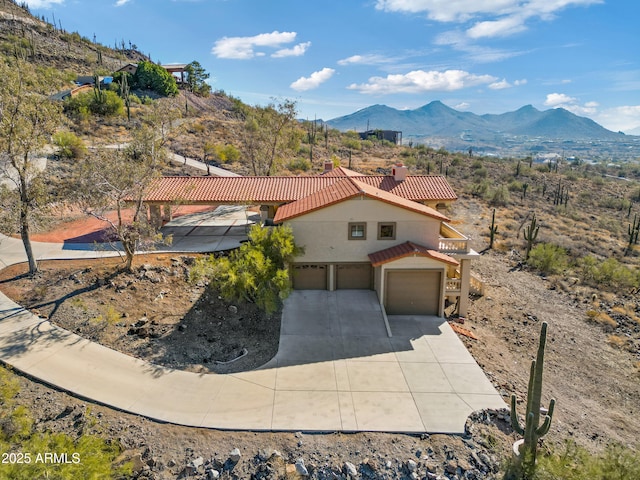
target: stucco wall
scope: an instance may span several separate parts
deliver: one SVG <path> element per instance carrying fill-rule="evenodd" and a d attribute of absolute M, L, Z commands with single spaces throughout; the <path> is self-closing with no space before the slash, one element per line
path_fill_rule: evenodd
<path fill-rule="evenodd" d="M 292 227 L 296 243 L 305 247 L 305 255 L 296 258 L 296 262 L 369 262 L 368 254 L 408 241 L 412 241 L 427 247 L 438 249 L 440 221 L 381 201 L 364 197 L 348 200 L 285 222 Z M 348 226 L 349 222 L 367 222 L 366 240 L 348 240 Z M 378 240 L 378 222 L 396 222 L 396 240 Z"/>

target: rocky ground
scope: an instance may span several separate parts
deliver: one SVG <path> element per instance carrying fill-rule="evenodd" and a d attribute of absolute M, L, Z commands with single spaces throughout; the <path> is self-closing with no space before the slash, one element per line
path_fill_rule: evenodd
<path fill-rule="evenodd" d="M 203 478 L 297 478 L 306 472 L 310 478 L 497 478 L 515 438 L 508 424 L 508 411 L 475 413 L 467 423 L 467 436 L 366 433 L 243 432 L 206 430 L 157 423 L 78 399 L 23 377 L 19 400 L 35 414 L 38 428 L 71 433 L 97 433 L 118 440 L 124 448 L 122 460 L 133 460 L 138 479 Z M 486 283 L 486 294 L 473 300 L 463 326 L 478 338 L 461 337 L 506 400 L 514 392 L 520 401 L 524 400 L 530 361 L 535 354 L 541 321 L 549 322 L 544 391 L 544 404 L 553 396 L 558 400 L 551 431 L 545 439 L 547 445 L 572 439 L 594 451 L 613 441 L 633 446 L 640 428 L 640 375 L 633 352 L 610 341 L 612 332 L 588 320 L 587 312 L 595 303 L 615 316 L 617 296 L 601 294 L 594 300 L 594 292 L 562 277 L 545 278 L 523 269 L 518 250 L 483 252 L 472 268 Z M 256 346 L 232 368 L 251 368 L 274 354 L 273 345 L 277 345 L 277 315 L 267 328 L 251 309 L 222 302 L 215 294 L 205 293 L 205 286 L 186 283 L 190 258 L 154 255 L 140 260 L 135 273 L 105 279 L 98 261 L 90 267 L 66 264 L 58 277 L 20 288 L 20 281 L 0 281 L 1 289 L 69 328 L 98 341 L 109 331 L 116 347 L 159 363 L 197 371 L 217 370 L 211 347 L 225 351 L 216 339 L 242 331 L 260 336 L 271 348 L 258 355 Z M 486 247 L 486 210 L 472 198 L 462 198 L 452 214 L 479 252 Z M 220 362 L 236 356 L 243 343 L 234 338 Z M 640 327 L 618 316 L 618 333 Z M 5 270 L 2 278 L 14 278 L 18 272 Z M 75 291 L 63 302 L 52 301 Z"/>

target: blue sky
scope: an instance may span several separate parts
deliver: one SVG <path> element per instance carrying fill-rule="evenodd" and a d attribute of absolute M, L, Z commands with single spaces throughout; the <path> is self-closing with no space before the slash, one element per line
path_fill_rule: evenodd
<path fill-rule="evenodd" d="M 586 116 L 612 130 L 640 134 L 640 35 L 638 28 L 640 1 L 636 0 L 163 0 L 28 0 L 32 13 L 61 21 L 63 28 L 111 46 L 117 41 L 131 42 L 158 63 L 187 63 L 197 59 L 211 75 L 211 87 L 227 92 L 253 105 L 284 98 L 297 100 L 300 118 L 332 119 L 374 104 L 413 109 L 437 99 L 457 109 L 478 114 L 507 112 L 528 104 L 542 110 L 561 106 L 579 115 Z"/>

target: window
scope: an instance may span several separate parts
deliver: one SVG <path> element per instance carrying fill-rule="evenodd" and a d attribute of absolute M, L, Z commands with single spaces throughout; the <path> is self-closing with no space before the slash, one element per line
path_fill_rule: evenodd
<path fill-rule="evenodd" d="M 366 223 L 362 222 L 357 223 L 349 223 L 348 236 L 349 240 L 366 240 Z"/>
<path fill-rule="evenodd" d="M 395 222 L 388 222 L 384 223 L 380 222 L 378 225 L 378 240 L 395 240 L 396 232 L 396 226 Z"/>

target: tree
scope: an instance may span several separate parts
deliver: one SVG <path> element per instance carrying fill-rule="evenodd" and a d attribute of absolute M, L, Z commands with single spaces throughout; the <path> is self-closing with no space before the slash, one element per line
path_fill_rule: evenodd
<path fill-rule="evenodd" d="M 47 206 L 48 193 L 45 186 L 43 167 L 36 155 L 41 154 L 50 137 L 62 121 L 62 113 L 59 105 L 53 103 L 46 94 L 48 80 L 46 74 L 41 76 L 30 66 L 20 61 L 14 61 L 8 64 L 0 59 L 0 167 L 4 177 L 9 178 L 12 188 L 3 188 L 1 198 L 4 229 L 12 233 L 19 230 L 29 264 L 30 275 L 37 273 L 38 265 L 33 252 L 30 237 L 32 224 Z"/>
<path fill-rule="evenodd" d="M 272 313 L 280 306 L 281 300 L 287 297 L 291 290 L 291 283 L 289 275 L 289 265 L 294 257 L 303 253 L 303 249 L 295 244 L 291 228 L 287 226 L 271 227 L 263 227 L 259 225 L 253 225 L 249 233 L 249 241 L 244 243 L 227 257 L 216 258 L 212 256 L 199 260 L 192 270 L 192 278 L 196 279 L 204 277 L 209 279 L 211 283 L 227 301 L 249 301 L 255 303 L 268 314 Z"/>
<path fill-rule="evenodd" d="M 155 243 L 162 240 L 155 227 L 147 220 L 145 206 L 143 202 L 144 196 L 150 183 L 161 174 L 161 170 L 166 162 L 166 155 L 154 130 L 145 126 L 134 132 L 133 141 L 123 150 L 102 150 L 88 157 L 80 166 L 78 191 L 78 200 L 85 213 L 108 223 L 112 234 L 121 243 L 124 254 L 125 269 L 131 271 L 135 252 L 147 242 Z M 113 219 L 107 213 L 114 211 L 117 218 Z"/>
<path fill-rule="evenodd" d="M 268 176 L 273 174 L 285 158 L 297 151 L 300 141 L 296 118 L 297 113 L 295 101 L 285 100 L 277 104 L 271 103 L 265 107 L 255 107 L 248 113 L 244 123 L 243 138 L 243 152 L 250 162 L 253 174 Z"/>
<path fill-rule="evenodd" d="M 161 66 L 148 61 L 143 61 L 138 64 L 136 72 L 133 77 L 133 87 L 141 89 L 149 89 L 165 96 L 174 96 L 178 94 L 178 88 L 174 77 L 165 69 Z"/>
<path fill-rule="evenodd" d="M 200 64 L 199 62 L 193 61 L 186 66 L 185 71 L 187 75 L 186 77 L 186 81 L 189 91 L 199 96 L 207 97 L 211 92 L 211 86 L 206 81 L 210 76 Z"/>

